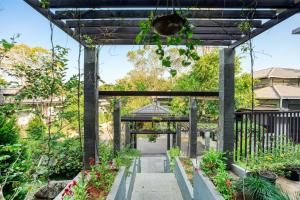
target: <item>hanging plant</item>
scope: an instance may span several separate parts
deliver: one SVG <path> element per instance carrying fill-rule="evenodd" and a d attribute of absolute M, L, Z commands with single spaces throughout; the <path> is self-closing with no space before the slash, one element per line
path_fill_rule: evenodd
<path fill-rule="evenodd" d="M 192 62 L 201 59 L 197 52 L 195 46 L 201 44 L 201 41 L 197 40 L 193 40 L 193 33 L 192 26 L 184 15 L 180 12 L 173 10 L 172 14 L 161 15 L 163 16 L 156 16 L 152 11 L 151 13 L 146 21 L 141 21 L 139 25 L 141 30 L 136 37 L 136 43 L 139 44 L 143 43 L 145 44 L 152 44 L 156 45 L 156 53 L 159 57 L 163 66 L 169 68 L 169 72 L 173 77 L 177 75 L 177 70 L 172 68 L 172 63 L 171 56 L 166 53 L 165 48 L 166 48 L 172 45 L 181 45 L 184 41 L 186 46 L 182 48 L 178 48 L 178 53 L 181 59 L 181 65 L 184 67 L 190 66 Z M 163 45 L 164 42 L 167 45 Z"/>

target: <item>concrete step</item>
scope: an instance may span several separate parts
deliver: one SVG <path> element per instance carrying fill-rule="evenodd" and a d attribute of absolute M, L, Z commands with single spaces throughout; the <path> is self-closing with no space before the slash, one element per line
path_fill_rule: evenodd
<path fill-rule="evenodd" d="M 138 173 L 136 177 L 135 183 L 133 189 L 132 200 L 183 200 L 181 193 L 174 174 L 170 173 Z"/>

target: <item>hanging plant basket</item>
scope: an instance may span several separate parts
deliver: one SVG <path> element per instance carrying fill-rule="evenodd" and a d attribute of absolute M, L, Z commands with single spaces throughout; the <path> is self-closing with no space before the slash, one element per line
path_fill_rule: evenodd
<path fill-rule="evenodd" d="M 186 22 L 186 19 L 185 19 L 178 14 L 177 13 L 174 13 L 166 15 L 156 17 L 153 21 L 152 24 L 153 29 L 155 33 L 165 36 L 169 36 L 174 35 L 182 30 Z"/>

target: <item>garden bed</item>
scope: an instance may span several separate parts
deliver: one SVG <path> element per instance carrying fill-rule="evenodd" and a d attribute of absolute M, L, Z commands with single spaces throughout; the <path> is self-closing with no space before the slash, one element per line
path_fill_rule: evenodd
<path fill-rule="evenodd" d="M 118 171 L 110 161 L 108 166 L 102 164 L 96 165 L 92 165 L 91 171 L 85 171 L 84 178 L 84 182 L 81 173 L 77 175 L 71 183 L 67 185 L 65 189 L 55 198 L 55 200 L 70 199 L 78 199 L 80 196 L 80 199 L 93 200 L 103 199 L 116 200 L 123 200 L 131 197 L 135 180 L 136 174 L 139 168 L 139 159 L 127 157 L 127 159 L 131 159 L 131 165 L 123 166 L 119 167 Z M 129 161 L 124 161 L 125 165 Z"/>
<path fill-rule="evenodd" d="M 194 200 L 224 200 L 224 199 L 220 193 L 218 192 L 216 188 L 212 182 L 209 177 L 207 177 L 204 173 L 199 170 L 199 165 L 194 159 L 193 162 L 193 166 L 194 170 L 193 177 L 193 190 Z"/>
<path fill-rule="evenodd" d="M 193 200 L 193 188 L 191 183 L 185 170 L 181 161 L 181 158 L 177 157 L 175 157 L 175 163 L 174 170 L 175 176 L 183 197 L 186 200 Z M 185 160 L 185 163 L 191 159 L 186 158 L 182 159 Z"/>

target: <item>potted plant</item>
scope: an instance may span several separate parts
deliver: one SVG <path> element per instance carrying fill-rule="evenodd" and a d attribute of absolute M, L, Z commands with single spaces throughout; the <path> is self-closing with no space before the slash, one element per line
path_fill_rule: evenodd
<path fill-rule="evenodd" d="M 262 170 L 264 171 L 259 171 L 258 174 L 259 177 L 265 180 L 271 182 L 269 183 L 275 184 L 276 181 L 278 177 L 277 174 L 271 171 L 267 170 Z"/>
<path fill-rule="evenodd" d="M 295 181 L 300 181 L 300 166 L 296 166 L 290 165 L 291 166 L 287 166 L 284 170 L 284 174 L 287 179 Z"/>
<path fill-rule="evenodd" d="M 181 62 L 181 66 L 185 67 L 189 66 L 192 62 L 201 59 L 197 52 L 195 46 L 200 44 L 201 42 L 193 39 L 193 33 L 192 26 L 184 15 L 182 11 L 174 10 L 173 11 L 160 16 L 156 16 L 156 12 L 151 12 L 151 13 L 146 21 L 141 21 L 139 25 L 141 30 L 137 35 L 135 40 L 137 44 L 152 44 L 156 45 L 156 53 L 161 61 L 162 65 L 163 66 L 168 68 L 171 75 L 175 76 L 177 73 L 176 69 L 172 68 L 172 63 L 171 56 L 164 50 L 171 45 L 181 45 L 184 43 L 185 47 L 178 48 L 178 52 Z"/>

